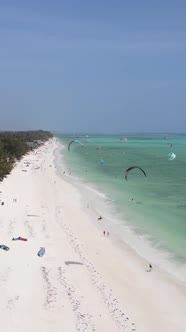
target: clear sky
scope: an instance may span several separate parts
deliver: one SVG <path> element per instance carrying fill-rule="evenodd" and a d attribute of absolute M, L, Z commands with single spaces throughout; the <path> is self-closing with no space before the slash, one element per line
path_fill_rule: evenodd
<path fill-rule="evenodd" d="M 22 130 L 39 128 L 65 132 L 109 132 L 186 132 L 186 1 L 160 0 L 153 1 L 135 0 L 23 0 L 0 0 L 0 130 Z"/>

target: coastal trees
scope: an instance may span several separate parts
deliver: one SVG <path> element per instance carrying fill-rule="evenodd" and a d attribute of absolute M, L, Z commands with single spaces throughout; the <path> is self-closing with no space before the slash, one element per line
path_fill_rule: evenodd
<path fill-rule="evenodd" d="M 16 132 L 0 132 L 0 182 L 11 171 L 16 160 L 20 160 L 22 156 L 31 150 L 38 147 L 54 135 L 47 131 L 37 130 L 39 131 Z"/>

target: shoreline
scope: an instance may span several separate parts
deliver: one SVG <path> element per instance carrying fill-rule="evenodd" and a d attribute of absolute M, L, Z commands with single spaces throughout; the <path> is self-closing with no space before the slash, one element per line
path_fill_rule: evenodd
<path fill-rule="evenodd" d="M 77 175 L 71 174 L 70 166 L 66 164 L 63 154 L 65 147 L 59 138 L 57 136 L 56 140 L 59 147 L 56 149 L 55 158 L 57 158 L 56 167 L 64 168 L 62 169 L 67 171 L 63 175 L 58 168 L 58 175 L 75 187 L 81 193 L 82 203 L 82 207 L 89 215 L 93 224 L 101 231 L 101 230 L 109 228 L 112 234 L 115 239 L 115 243 L 120 243 L 120 245 L 128 246 L 137 256 L 141 258 L 146 266 L 150 263 L 165 274 L 171 279 L 182 286 L 186 286 L 186 265 L 174 259 L 174 254 L 164 247 L 160 248 L 155 246 L 155 240 L 148 235 L 137 231 L 135 227 L 123 220 L 122 216 L 118 214 L 114 207 L 114 203 L 111 198 L 109 198 L 105 192 L 102 192 L 97 189 L 95 183 L 94 185 L 87 180 L 82 178 Z M 96 221 L 99 215 L 105 216 L 104 217 L 101 222 Z M 87 203 L 84 203 L 84 197 L 87 197 Z M 89 209 L 87 209 L 87 204 L 89 205 Z"/>
<path fill-rule="evenodd" d="M 5 204 L 0 210 L 0 223 L 1 243 L 8 245 L 11 249 L 7 252 L 2 251 L 0 257 L 1 262 L 0 283 L 1 296 L 0 303 L 0 309 L 3 314 L 1 324 L 2 328 L 8 332 L 16 331 L 23 332 L 26 326 L 27 332 L 38 330 L 45 332 L 53 331 L 91 331 L 130 332 L 134 331 L 145 332 L 170 331 L 184 332 L 186 327 L 185 311 L 186 307 L 185 301 L 186 293 L 185 288 L 175 283 L 156 268 L 150 273 L 145 272 L 146 262 L 126 245 L 121 248 L 115 240 L 114 236 L 104 237 L 98 228 L 92 221 L 93 217 L 86 207 L 87 197 L 83 197 L 81 192 L 63 176 L 58 176 L 55 161 L 54 153 L 57 147 L 56 139 L 52 139 L 39 149 L 23 158 L 0 186 Z M 28 238 L 28 242 L 11 241 L 12 237 L 19 236 Z M 37 257 L 37 252 L 40 247 L 45 247 L 46 252 L 42 258 Z M 30 165 L 26 172 L 22 172 L 25 159 L 30 161 Z M 17 202 L 12 201 L 16 198 Z"/>
<path fill-rule="evenodd" d="M 127 252 L 127 259 L 131 260 L 135 266 L 137 265 L 140 269 L 140 273 L 144 274 L 142 278 L 149 274 L 145 272 L 148 262 L 144 257 L 139 255 L 134 248 L 131 248 L 130 244 L 126 243 L 122 240 L 118 241 L 118 237 L 113 235 L 113 236 L 109 238 L 110 243 L 116 250 L 120 252 L 122 262 L 122 255 Z M 174 276 L 164 271 L 161 271 L 156 265 L 153 271 L 154 275 L 151 274 L 153 281 L 165 284 L 162 288 L 162 290 L 167 286 L 174 289 L 179 292 L 185 299 L 186 293 L 185 283 L 176 279 Z M 66 175 L 62 176 L 65 181 L 72 186 L 74 186 L 78 192 L 80 196 L 81 208 L 83 208 L 84 213 L 88 214 L 90 220 L 92 224 L 101 235 L 101 228 L 96 221 L 97 217 L 99 213 L 89 213 L 88 212 L 85 206 L 87 204 L 83 204 L 84 199 L 86 190 L 83 190 L 83 194 L 81 191 L 83 185 L 87 186 L 78 178 L 80 177 L 75 177 L 77 181 L 74 185 L 74 179 L 73 176 Z M 104 198 L 104 194 L 99 193 L 99 194 Z M 129 262 L 130 268 L 133 268 Z M 97 194 L 96 188 L 94 193 Z M 134 266 L 134 274 L 136 272 Z M 139 273 L 139 269 L 138 271 L 137 275 Z M 90 219 L 94 218 L 94 220 Z M 170 328 L 169 326 L 169 330 L 171 330 Z M 105 204 L 106 202 L 102 203 Z M 159 292 L 159 285 L 158 290 Z M 86 198 L 87 201 L 87 195 Z M 152 326 L 151 329 L 152 332 Z"/>

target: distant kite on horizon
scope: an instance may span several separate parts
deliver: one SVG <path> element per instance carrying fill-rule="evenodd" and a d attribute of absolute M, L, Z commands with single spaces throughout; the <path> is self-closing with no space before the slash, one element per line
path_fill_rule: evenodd
<path fill-rule="evenodd" d="M 124 141 L 123 140 L 127 142 L 128 141 L 127 137 L 122 137 L 121 136 L 120 141 Z"/>

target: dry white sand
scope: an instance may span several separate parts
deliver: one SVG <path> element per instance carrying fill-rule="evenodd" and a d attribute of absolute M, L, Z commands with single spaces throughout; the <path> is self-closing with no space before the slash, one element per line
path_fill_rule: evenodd
<path fill-rule="evenodd" d="M 178 284 L 167 275 L 155 268 L 150 274 L 146 272 L 147 263 L 126 245 L 118 245 L 112 235 L 108 238 L 103 236 L 91 219 L 91 214 L 84 208 L 87 197 L 82 197 L 81 193 L 71 184 L 67 180 L 67 176 L 59 177 L 56 173 L 53 153 L 57 146 L 55 138 L 42 147 L 26 156 L 17 165 L 10 175 L 0 185 L 0 199 L 5 202 L 5 206 L 0 206 L 0 244 L 4 244 L 10 247 L 9 251 L 0 250 L 0 319 L 1 330 L 5 332 L 20 331 L 58 332 L 67 331 L 112 331 L 179 332 L 186 331 L 186 295 L 184 285 Z M 38 257 L 37 252 L 42 245 L 47 249 L 44 257 Z M 29 241 L 12 241 L 12 237 L 25 236 Z M 29 161 L 30 165 L 26 167 L 25 161 Z M 17 202 L 12 201 L 16 198 Z"/>

